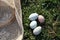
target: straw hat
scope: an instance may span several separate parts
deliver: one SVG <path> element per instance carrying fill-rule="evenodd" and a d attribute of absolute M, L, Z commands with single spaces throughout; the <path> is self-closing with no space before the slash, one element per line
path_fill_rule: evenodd
<path fill-rule="evenodd" d="M 22 16 L 21 7 L 20 0 L 0 0 L 0 40 L 22 40 L 24 31 L 22 30 L 24 30 L 23 27 L 22 20 Z M 18 4 L 18 5 L 17 6 L 17 4 Z"/>

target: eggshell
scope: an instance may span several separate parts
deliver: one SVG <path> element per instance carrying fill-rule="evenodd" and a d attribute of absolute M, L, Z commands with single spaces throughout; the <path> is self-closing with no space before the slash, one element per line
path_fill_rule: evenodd
<path fill-rule="evenodd" d="M 43 23 L 45 20 L 44 16 L 40 15 L 38 17 L 38 21 L 41 23 Z"/>
<path fill-rule="evenodd" d="M 33 31 L 34 36 L 35 35 L 39 35 L 42 29 L 42 28 L 43 27 L 40 26 L 36 27 Z"/>
<path fill-rule="evenodd" d="M 29 17 L 29 18 L 31 21 L 35 21 L 38 17 L 38 14 L 36 13 L 32 13 Z"/>
<path fill-rule="evenodd" d="M 36 21 L 32 21 L 30 24 L 30 28 L 33 29 L 37 27 L 37 22 Z"/>

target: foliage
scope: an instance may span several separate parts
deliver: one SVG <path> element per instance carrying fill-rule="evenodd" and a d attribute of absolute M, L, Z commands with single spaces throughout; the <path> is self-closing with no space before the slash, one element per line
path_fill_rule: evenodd
<path fill-rule="evenodd" d="M 22 6 L 23 18 L 24 32 L 24 39 L 22 40 L 60 40 L 60 0 L 21 0 Z M 43 28 L 41 33 L 39 33 L 41 34 L 37 36 L 33 35 L 32 29 L 30 29 L 29 24 L 30 24 L 30 20 L 28 18 L 31 13 L 35 13 L 35 12 L 39 14 L 44 16 L 45 18 L 45 23 L 43 24 L 44 25 L 38 24 L 42 26 L 42 28 Z"/>

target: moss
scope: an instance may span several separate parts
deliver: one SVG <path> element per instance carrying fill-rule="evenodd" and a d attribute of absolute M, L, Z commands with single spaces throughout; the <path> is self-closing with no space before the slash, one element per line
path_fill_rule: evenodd
<path fill-rule="evenodd" d="M 55 39 L 55 40 L 60 40 L 60 1 L 59 0 L 50 0 L 48 1 L 48 0 L 21 0 L 21 3 L 22 3 L 22 12 L 23 12 L 24 38 L 23 40 L 54 40 Z M 42 26 L 43 29 L 42 29 L 42 32 L 38 36 L 33 35 L 32 29 L 30 29 L 29 24 L 30 24 L 30 20 L 28 19 L 29 16 L 32 13 L 36 12 L 36 13 L 43 15 L 45 17 L 45 23 Z M 48 4 L 45 5 L 43 6 L 42 4 L 43 4 L 45 3 L 48 2 Z M 51 4 L 50 2 L 52 2 Z M 54 6 L 52 7 L 52 6 Z M 50 4 L 49 3 L 50 3 Z M 55 5 L 56 4 L 56 5 Z M 51 5 L 51 6 L 50 5 Z M 50 7 L 49 6 L 50 6 Z M 49 8 L 49 9 L 48 9 Z"/>

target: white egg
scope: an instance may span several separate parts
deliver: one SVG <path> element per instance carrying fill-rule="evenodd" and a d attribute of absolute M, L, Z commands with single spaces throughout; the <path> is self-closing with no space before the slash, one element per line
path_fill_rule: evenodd
<path fill-rule="evenodd" d="M 33 29 L 37 27 L 37 22 L 36 21 L 32 21 L 30 24 L 30 28 Z"/>
<path fill-rule="evenodd" d="M 42 29 L 42 28 L 43 27 L 40 26 L 36 27 L 33 31 L 34 36 L 35 35 L 39 35 Z"/>
<path fill-rule="evenodd" d="M 38 17 L 39 22 L 42 23 L 46 20 L 45 19 L 44 16 L 40 15 Z"/>
<path fill-rule="evenodd" d="M 37 19 L 38 18 L 38 14 L 36 13 L 32 13 L 29 17 L 30 20 L 33 21 Z"/>

